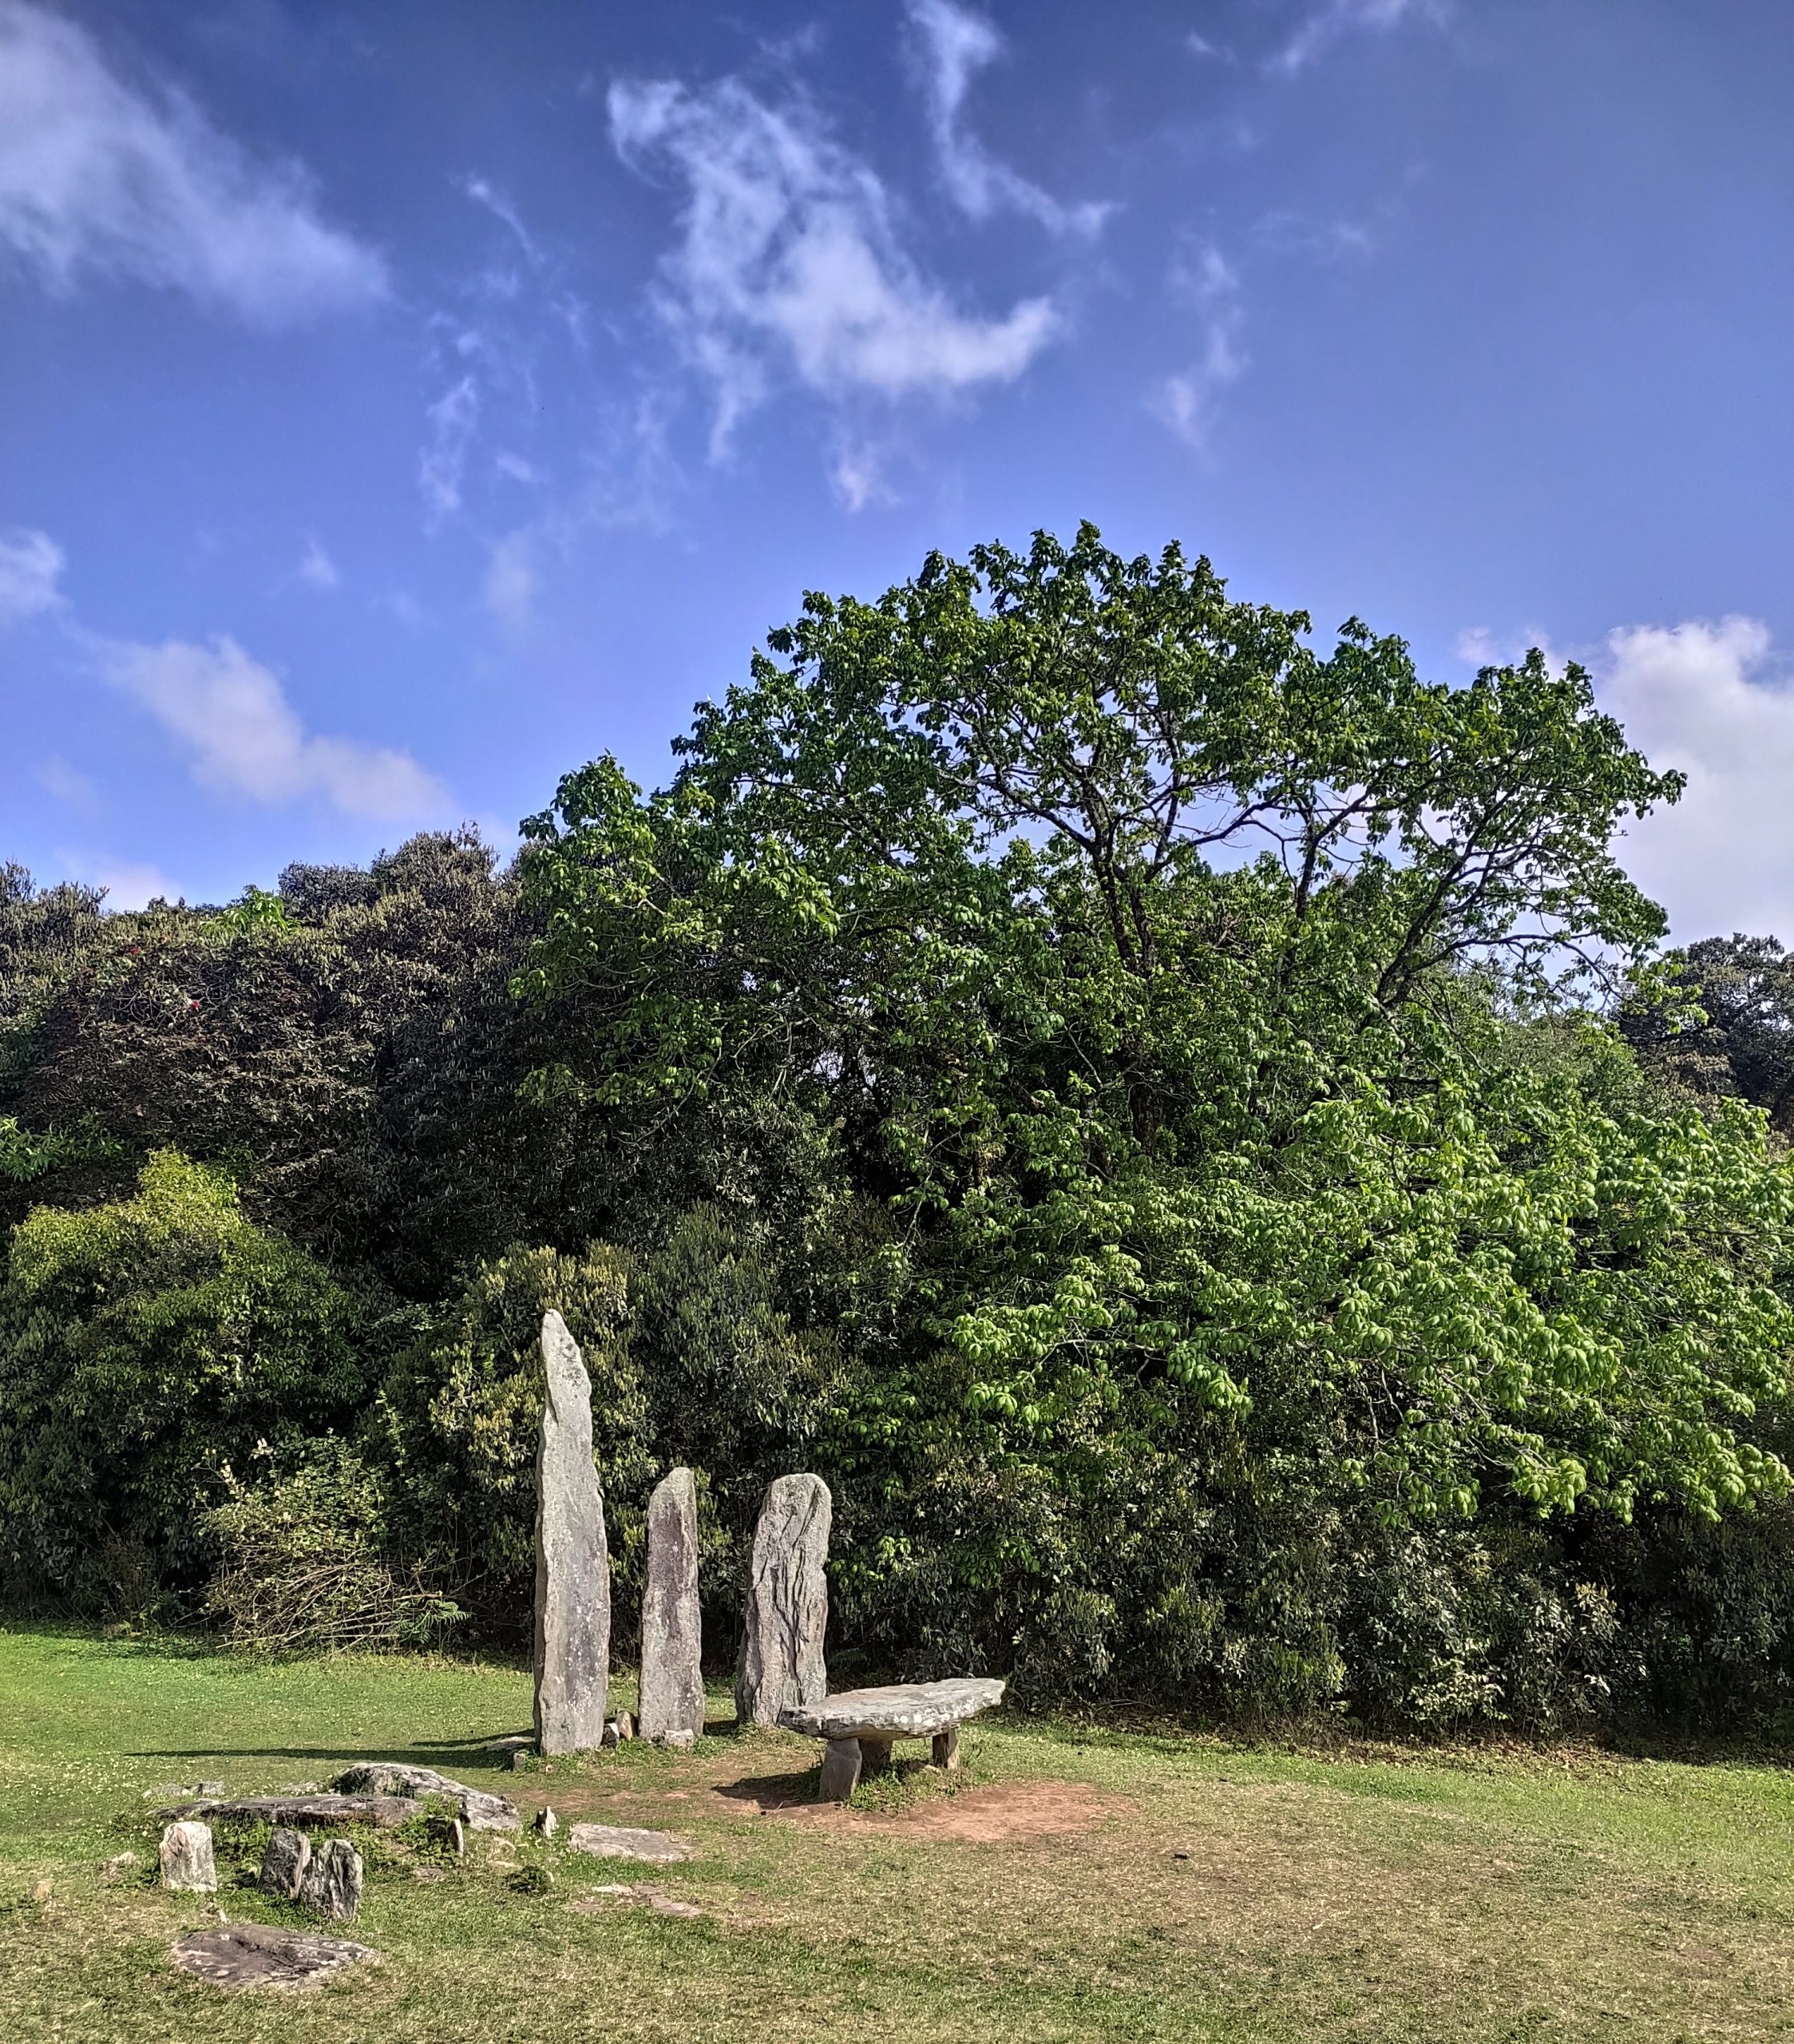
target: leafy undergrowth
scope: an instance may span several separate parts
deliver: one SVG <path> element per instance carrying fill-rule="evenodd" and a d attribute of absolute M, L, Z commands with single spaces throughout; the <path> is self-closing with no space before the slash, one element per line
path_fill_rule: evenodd
<path fill-rule="evenodd" d="M 1544 1753 L 1260 1745 L 988 1720 L 967 1728 L 964 1775 L 948 1779 L 909 1761 L 865 1782 L 845 1810 L 815 1802 L 815 1745 L 776 1733 L 709 1736 L 687 1756 L 630 1747 L 544 1773 L 515 1772 L 484 1743 L 528 1724 L 528 1678 L 513 1669 L 444 1661 L 352 1659 L 258 1667 L 206 1653 L 43 1629 L 0 1630 L 0 2036 L 127 2044 L 203 2035 L 229 2044 L 280 2034 L 293 2044 L 523 2044 L 523 2039 L 1014 2039 L 1419 2040 L 1773 2038 L 1794 2032 L 1794 1777 L 1776 1769 Z M 316 1780 L 364 1757 L 418 1761 L 561 1816 L 675 1830 L 696 1856 L 668 1868 L 587 1859 L 534 1835 L 475 1834 L 458 1863 L 418 1828 L 370 1842 L 367 1899 L 354 1934 L 381 1956 L 305 1997 L 233 1997 L 174 1972 L 167 1952 L 180 1931 L 228 1914 L 273 1922 L 283 1914 L 251 1886 L 255 1836 L 226 1840 L 218 1899 L 166 1895 L 152 1884 L 157 1786 L 208 1777 L 246 1794 Z"/>

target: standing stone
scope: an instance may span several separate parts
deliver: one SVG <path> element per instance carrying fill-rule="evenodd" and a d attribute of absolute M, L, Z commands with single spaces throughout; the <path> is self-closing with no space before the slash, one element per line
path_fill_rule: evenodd
<path fill-rule="evenodd" d="M 215 1892 L 217 1886 L 212 1831 L 207 1824 L 192 1820 L 170 1823 L 163 1832 L 159 1850 L 160 1884 L 166 1889 L 189 1892 Z"/>
<path fill-rule="evenodd" d="M 296 1900 L 311 1857 L 311 1843 L 303 1831 L 278 1826 L 272 1831 L 261 1864 L 259 1885 L 264 1894 L 287 1902 Z"/>
<path fill-rule="evenodd" d="M 702 1676 L 695 1483 L 691 1469 L 679 1467 L 668 1474 L 653 1491 L 648 1507 L 646 1579 L 643 1599 L 638 1731 L 644 1740 L 663 1741 L 673 1733 L 701 1734 L 704 1725 L 705 1698 Z"/>
<path fill-rule="evenodd" d="M 538 1454 L 536 1550 L 534 1726 L 538 1751 L 548 1755 L 596 1749 L 602 1739 L 608 1698 L 610 1616 L 610 1574 L 602 1492 L 593 1460 L 590 1382 L 580 1352 L 559 1313 L 551 1309 L 544 1317 L 541 1340 L 547 1384 Z"/>
<path fill-rule="evenodd" d="M 300 1906 L 312 1912 L 340 1921 L 352 1921 L 358 1913 L 364 1884 L 363 1860 L 348 1840 L 336 1839 L 325 1843 L 313 1852 L 303 1872 L 296 1898 Z"/>
<path fill-rule="evenodd" d="M 833 1502 L 826 1484 L 814 1475 L 793 1475 L 778 1479 L 770 1486 L 754 1539 L 741 1656 L 736 1681 L 737 1718 L 742 1725 L 774 1725 L 782 1710 L 822 1701 L 828 1688 L 824 1651 L 828 1603 L 826 1570 Z"/>

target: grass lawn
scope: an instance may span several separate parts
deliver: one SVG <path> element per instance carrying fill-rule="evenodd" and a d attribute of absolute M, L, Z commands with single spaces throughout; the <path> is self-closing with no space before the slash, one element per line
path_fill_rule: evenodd
<path fill-rule="evenodd" d="M 0 1629 L 0 2036 L 8 2040 L 257 2040 L 406 2044 L 576 2039 L 1423 2039 L 1794 2038 L 1794 1776 L 1777 1769 L 1625 1760 L 1599 1753 L 1317 1749 L 1103 1733 L 1036 1721 L 978 1722 L 967 1729 L 963 1781 L 914 1766 L 865 1785 L 848 1812 L 813 1804 L 816 1745 L 784 1735 L 714 1736 L 683 1757 L 631 1746 L 565 1772 L 517 1773 L 493 1766 L 481 1742 L 528 1726 L 529 1678 L 513 1668 L 354 1658 L 260 1669 L 212 1653 L 44 1628 Z M 248 1794 L 316 1780 L 363 1756 L 417 1760 L 561 1815 L 677 1830 L 697 1848 L 689 1864 L 651 1869 L 480 1833 L 446 1878 L 420 1881 L 410 1848 L 375 1840 L 358 1938 L 382 1955 L 309 1995 L 228 1994 L 172 1970 L 170 1940 L 218 1915 L 209 1898 L 165 1895 L 152 1884 L 158 1826 L 145 1788 L 206 1777 Z M 281 1909 L 237 1880 L 251 1865 L 220 1851 L 220 1903 L 235 1919 L 279 1919 Z M 687 1918 L 600 1888 L 636 1881 L 702 1911 Z"/>

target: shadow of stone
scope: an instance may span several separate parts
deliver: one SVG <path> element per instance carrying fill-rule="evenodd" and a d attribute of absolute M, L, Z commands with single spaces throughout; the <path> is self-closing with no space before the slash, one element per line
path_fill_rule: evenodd
<path fill-rule="evenodd" d="M 819 1769 L 811 1768 L 798 1773 L 747 1777 L 730 1783 L 717 1785 L 715 1792 L 729 1800 L 754 1803 L 764 1809 L 817 1804 Z"/>

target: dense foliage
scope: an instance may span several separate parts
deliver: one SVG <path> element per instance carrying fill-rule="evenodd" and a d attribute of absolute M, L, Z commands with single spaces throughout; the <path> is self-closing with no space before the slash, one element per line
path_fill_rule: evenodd
<path fill-rule="evenodd" d="M 24 1530 L 8 1539 L 16 1594 L 78 1594 L 95 1544 L 125 1538 L 166 1593 L 227 1579 L 263 1507 L 349 1524 L 389 1590 L 449 1600 L 500 1631 L 526 1606 L 540 1313 L 557 1305 L 587 1346 L 626 1618 L 647 1488 L 676 1460 L 701 1471 L 711 1641 L 727 1656 L 743 1540 L 769 1476 L 814 1466 L 836 1487 L 841 1645 L 893 1669 L 1004 1668 L 1025 1693 L 1257 1712 L 1345 1705 L 1384 1721 L 1566 1722 L 1638 1711 L 1774 1717 L 1791 1678 L 1787 1440 L 1790 1180 L 1780 1151 L 1779 954 L 1771 944 L 1657 957 L 1663 921 L 1611 857 L 1620 822 L 1677 794 L 1594 706 L 1586 675 L 1533 658 L 1455 689 L 1423 683 L 1401 644 L 1351 623 L 1322 654 L 1303 616 L 1234 601 L 1205 561 L 1119 560 L 1091 531 L 942 561 L 873 604 L 814 596 L 720 703 L 701 705 L 669 786 L 645 795 L 607 758 L 566 777 L 507 873 L 469 836 L 418 839 L 366 872 L 299 868 L 228 909 L 111 917 L 9 883 L 0 1189 L 18 1218 L 0 1326 L 0 1480 Z M 220 1411 L 161 1521 L 89 1479 L 97 1515 L 74 1521 L 33 1459 L 36 1388 L 79 1373 L 74 1335 L 46 1340 L 46 1243 L 103 1234 L 176 1179 L 231 1201 L 245 1239 L 284 1246 L 295 1302 L 268 1352 L 311 1358 L 248 1474 Z M 298 1304 L 299 1269 L 354 1305 L 331 1321 Z M 181 1368 L 143 1333 L 139 1373 Z"/>

